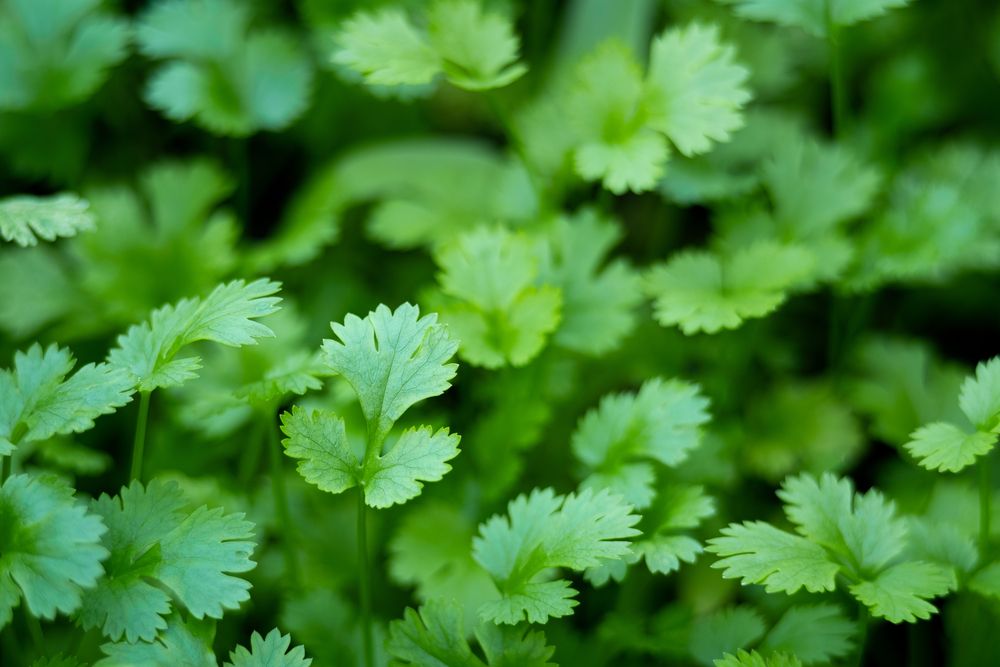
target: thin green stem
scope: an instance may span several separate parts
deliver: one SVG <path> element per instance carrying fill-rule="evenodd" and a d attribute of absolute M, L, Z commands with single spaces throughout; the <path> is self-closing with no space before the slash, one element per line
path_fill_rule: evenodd
<path fill-rule="evenodd" d="M 829 55 L 829 70 L 831 93 L 831 103 L 833 134 L 837 137 L 841 136 L 846 128 L 847 112 L 845 77 L 843 68 L 840 27 L 833 21 L 828 2 L 826 19 L 827 27 L 827 39 Z"/>
<path fill-rule="evenodd" d="M 856 651 L 854 663 L 855 667 L 859 667 L 863 664 L 869 623 L 870 625 L 870 616 L 867 607 L 859 601 L 858 606 L 858 610 L 856 646 Z"/>
<path fill-rule="evenodd" d="M 39 653 L 44 653 L 45 643 L 43 632 L 38 618 L 32 613 L 26 609 L 25 614 L 26 625 L 31 636 L 35 650 Z"/>
<path fill-rule="evenodd" d="M 130 481 L 142 481 L 142 474 L 145 444 L 151 392 L 140 392 L 137 421 L 134 438 L 131 464 Z"/>
<path fill-rule="evenodd" d="M 360 601 L 363 663 L 365 667 L 373 667 L 374 661 L 372 618 L 371 576 L 368 553 L 367 532 L 367 512 L 364 495 L 364 489 L 359 485 L 358 491 L 357 537 L 358 547 Z"/>
<path fill-rule="evenodd" d="M 301 579 L 296 550 L 294 524 L 291 519 L 282 463 L 281 447 L 276 426 L 269 421 L 265 424 L 268 432 L 268 454 L 273 497 L 276 515 L 282 528 L 281 542 L 284 555 L 286 571 L 293 585 L 297 589 L 301 588 Z"/>
<path fill-rule="evenodd" d="M 986 563 L 990 555 L 989 548 L 991 525 L 991 516 L 992 494 L 989 464 L 988 457 L 981 457 L 977 464 L 978 470 L 979 500 L 979 541 L 981 562 Z"/>
<path fill-rule="evenodd" d="M 0 463 L 0 485 L 7 480 L 11 473 L 12 461 L 12 456 L 6 456 L 2 458 L 2 463 Z"/>

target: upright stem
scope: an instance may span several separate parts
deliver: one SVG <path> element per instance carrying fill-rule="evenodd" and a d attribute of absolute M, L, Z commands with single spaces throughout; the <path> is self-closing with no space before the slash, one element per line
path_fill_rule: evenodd
<path fill-rule="evenodd" d="M 290 578 L 293 585 L 296 589 L 301 588 L 301 579 L 298 565 L 294 535 L 294 525 L 291 519 L 281 457 L 280 444 L 275 426 L 268 420 L 265 424 L 268 434 L 268 455 L 275 511 L 283 530 L 281 541 L 284 554 L 286 573 Z"/>
<path fill-rule="evenodd" d="M 2 463 L 0 463 L 0 485 L 7 480 L 11 473 L 12 459 L 12 455 L 10 456 L 6 456 L 1 459 Z"/>
<path fill-rule="evenodd" d="M 37 617 L 31 612 L 26 609 L 25 614 L 26 624 L 34 646 L 35 650 L 40 653 L 44 652 L 45 643 L 41 625 Z"/>
<path fill-rule="evenodd" d="M 869 623 L 870 617 L 867 607 L 863 603 L 858 603 L 858 618 L 857 622 L 858 626 L 857 633 L 857 645 L 855 659 L 854 663 L 855 667 L 860 667 L 863 663 Z"/>
<path fill-rule="evenodd" d="M 365 667 L 374 667 L 373 652 L 372 611 L 371 588 L 371 577 L 368 554 L 366 518 L 367 512 L 364 496 L 364 489 L 359 485 L 358 491 L 357 537 L 358 547 L 360 602 L 361 614 L 362 648 Z"/>
<path fill-rule="evenodd" d="M 130 477 L 130 481 L 142 481 L 142 472 L 148 416 L 151 392 L 140 392 L 137 422 L 135 432 L 133 446 Z"/>
<path fill-rule="evenodd" d="M 991 528 L 991 513 L 992 499 L 989 463 L 988 457 L 981 457 L 977 464 L 978 470 L 979 496 L 979 537 L 981 562 L 985 563 L 989 556 L 989 544 Z"/>
<path fill-rule="evenodd" d="M 827 38 L 829 54 L 829 61 L 833 130 L 834 136 L 840 137 L 845 129 L 846 115 L 846 93 L 840 39 L 840 28 L 832 19 L 828 2 L 826 19 L 827 27 Z"/>

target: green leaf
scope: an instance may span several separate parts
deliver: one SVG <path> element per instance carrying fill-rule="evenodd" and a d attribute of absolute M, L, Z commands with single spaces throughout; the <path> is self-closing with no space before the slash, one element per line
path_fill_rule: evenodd
<path fill-rule="evenodd" d="M 968 584 L 970 590 L 985 596 L 1000 599 L 1000 562 L 991 562 L 973 575 Z"/>
<path fill-rule="evenodd" d="M 752 20 L 773 22 L 783 26 L 797 27 L 817 36 L 826 36 L 829 22 L 836 26 L 847 26 L 879 16 L 891 9 L 905 6 L 910 0 L 718 0 L 723 3 L 735 5 L 735 11 L 738 15 Z"/>
<path fill-rule="evenodd" d="M 936 564 L 918 561 L 898 563 L 886 569 L 873 580 L 861 582 L 850 587 L 852 594 L 869 607 L 873 615 L 896 623 L 905 622 L 914 623 L 918 620 L 926 620 L 937 610 L 927 599 L 944 595 L 954 588 L 956 584 L 953 571 Z"/>
<path fill-rule="evenodd" d="M 427 19 L 429 43 L 441 59 L 445 74 L 454 85 L 471 90 L 484 90 L 506 86 L 525 74 L 528 67 L 518 62 L 519 40 L 509 19 L 501 14 L 484 11 L 478 0 L 438 0 L 429 7 Z"/>
<path fill-rule="evenodd" d="M 648 126 L 665 133 L 684 156 L 708 152 L 714 142 L 728 141 L 731 133 L 743 126 L 742 108 L 752 97 L 744 86 L 750 71 L 734 62 L 734 48 L 720 43 L 717 26 L 694 23 L 684 27 L 670 29 L 655 37 L 651 47 L 646 96 L 649 109 Z"/>
<path fill-rule="evenodd" d="M 625 261 L 615 259 L 605 265 L 605 257 L 622 237 L 620 226 L 612 220 L 602 217 L 593 210 L 588 209 L 571 218 L 559 217 L 547 234 L 547 243 L 540 244 L 539 281 L 560 288 L 563 298 L 562 317 L 553 339 L 555 343 L 568 349 L 591 355 L 603 354 L 617 348 L 634 327 L 636 308 L 642 300 L 639 277 Z"/>
<path fill-rule="evenodd" d="M 281 429 L 287 437 L 282 441 L 287 456 L 298 460 L 297 470 L 306 481 L 324 491 L 335 494 L 345 491 L 357 485 L 361 471 L 361 462 L 351 449 L 343 419 L 331 411 L 309 410 L 294 405 L 292 413 L 286 412 L 281 415 Z"/>
<path fill-rule="evenodd" d="M 24 599 L 28 611 L 36 617 L 53 620 L 57 612 L 68 614 L 79 608 L 86 589 L 91 589 L 104 572 L 101 563 L 109 554 L 101 544 L 101 536 L 107 530 L 99 517 L 87 512 L 84 506 L 73 499 L 73 488 L 53 476 L 21 475 L 9 476 L 0 486 L 0 613 L 0 629 L 10 623 L 13 609 Z"/>
<path fill-rule="evenodd" d="M 690 653 L 699 663 L 710 666 L 719 656 L 750 646 L 759 640 L 765 633 L 764 620 L 757 611 L 749 607 L 733 607 L 718 611 L 707 616 L 696 619 L 692 627 L 689 648 Z"/>
<path fill-rule="evenodd" d="M 333 56 L 334 61 L 364 75 L 367 83 L 379 85 L 416 85 L 429 83 L 440 73 L 442 65 L 440 58 L 402 10 L 394 7 L 387 7 L 375 12 L 359 12 L 345 21 L 336 37 L 339 49 Z"/>
<path fill-rule="evenodd" d="M 800 659 L 804 665 L 825 664 L 849 654 L 854 645 L 853 638 L 856 627 L 852 621 L 844 616 L 839 607 L 832 604 L 816 604 L 790 607 L 768 633 L 760 645 L 761 649 L 793 655 Z"/>
<path fill-rule="evenodd" d="M 501 598 L 484 606 L 480 612 L 483 618 L 498 623 L 515 624 L 526 618 L 530 622 L 545 623 L 549 618 L 569 615 L 576 603 L 572 598 L 576 592 L 566 580 L 545 581 L 539 579 L 548 568 L 562 567 L 579 570 L 600 565 L 602 561 L 619 559 L 629 553 L 628 539 L 640 533 L 632 527 L 640 520 L 621 499 L 604 491 L 594 493 L 588 490 L 566 496 L 558 496 L 550 489 L 536 490 L 527 496 L 521 495 L 509 504 L 507 517 L 495 515 L 480 526 L 479 536 L 473 540 L 473 557 L 495 580 L 501 593 Z"/>
<path fill-rule="evenodd" d="M 416 402 L 442 394 L 450 385 L 450 380 L 455 376 L 457 364 L 447 363 L 459 345 L 450 335 L 446 327 L 438 323 L 436 313 L 420 317 L 419 307 L 405 303 L 393 311 L 381 304 L 364 319 L 348 314 L 343 324 L 332 323 L 332 329 L 339 340 L 325 339 L 322 348 L 330 368 L 344 377 L 356 392 L 369 427 L 369 434 L 380 442 L 403 413 Z"/>
<path fill-rule="evenodd" d="M 225 663 L 226 667 L 308 667 L 312 664 L 312 660 L 305 657 L 305 650 L 301 645 L 290 649 L 291 639 L 290 635 L 282 635 L 278 629 L 274 629 L 263 638 L 257 631 L 251 634 L 251 650 L 240 646 L 230 653 L 230 661 Z"/>
<path fill-rule="evenodd" d="M 783 592 L 791 594 L 803 588 L 810 592 L 832 591 L 835 587 L 835 577 L 841 568 L 830 560 L 823 548 L 805 538 L 781 530 L 761 521 L 753 521 L 740 524 L 732 524 L 722 530 L 722 536 L 710 539 L 706 550 L 722 557 L 711 566 L 722 570 L 724 579 L 740 578 L 743 584 L 762 584 L 768 593 Z"/>
<path fill-rule="evenodd" d="M 21 246 L 35 246 L 40 238 L 47 241 L 53 241 L 58 238 L 75 236 L 79 231 L 94 229 L 94 216 L 90 211 L 88 202 L 72 194 L 61 194 L 45 197 L 40 197 L 24 195 L 0 199 L 0 236 L 5 240 L 14 242 Z"/>
<path fill-rule="evenodd" d="M 499 628 L 491 624 L 477 626 L 475 633 L 486 658 L 485 662 L 474 653 L 465 638 L 467 634 L 463 622 L 461 609 L 453 602 L 435 600 L 424 605 L 418 610 L 406 609 L 403 619 L 391 622 L 387 644 L 388 653 L 401 662 L 395 664 L 427 667 L 555 667 L 548 661 L 555 649 L 546 645 L 542 632 L 532 632 L 527 628 Z"/>
<path fill-rule="evenodd" d="M 76 104 L 89 96 L 104 82 L 108 69 L 126 57 L 129 29 L 126 20 L 106 13 L 100 0 L 8 0 L 0 6 L 0 109 L 50 111 Z"/>
<path fill-rule="evenodd" d="M 140 391 L 148 392 L 160 387 L 176 386 L 196 377 L 201 364 L 197 356 L 176 358 L 177 353 L 196 341 L 210 341 L 233 347 L 256 344 L 256 339 L 274 335 L 269 328 L 255 320 L 276 311 L 280 298 L 273 296 L 280 288 L 280 284 L 266 279 L 259 279 L 248 284 L 241 279 L 217 286 L 207 297 L 185 299 L 155 310 L 147 322 L 130 327 L 126 333 L 118 338 L 117 345 L 109 354 L 110 365 L 126 369 L 134 378 Z"/>
<path fill-rule="evenodd" d="M 446 427 L 435 431 L 431 427 L 407 428 L 385 453 L 370 460 L 364 471 L 365 502 L 376 509 L 406 502 L 420 494 L 423 486 L 422 482 L 439 481 L 452 467 L 446 463 L 459 454 L 460 435 L 450 433 Z"/>
<path fill-rule="evenodd" d="M 161 632 L 152 641 L 111 643 L 100 646 L 106 657 L 95 663 L 94 667 L 134 667 L 139 664 L 148 667 L 218 667 L 211 645 L 215 627 L 208 623 L 184 622 L 178 614 L 174 614 Z"/>
<path fill-rule="evenodd" d="M 959 403 L 962 410 L 972 423 L 979 429 L 985 431 L 993 431 L 1000 430 L 1000 386 L 1000 357 L 995 357 L 990 360 L 977 365 L 975 376 L 967 378 L 962 387 L 959 399 Z"/>
<path fill-rule="evenodd" d="M 953 424 L 945 422 L 936 422 L 922 426 L 911 434 L 910 441 L 905 444 L 906 449 L 917 459 L 922 467 L 941 472 L 959 472 L 993 450 L 998 438 L 997 434 L 979 431 L 967 432 Z"/>
<path fill-rule="evenodd" d="M 190 513 L 184 513 L 185 498 L 176 483 L 153 480 L 145 489 L 138 481 L 122 489 L 120 496 L 110 497 L 103 493 L 93 504 L 93 510 L 103 518 L 109 529 L 103 541 L 112 554 L 106 565 L 108 575 L 87 597 L 78 617 L 86 629 L 98 627 L 109 639 L 118 640 L 124 635 L 129 643 L 139 640 L 152 641 L 159 631 L 168 627 L 166 619 L 176 599 L 194 618 L 221 618 L 225 609 L 234 609 L 249 598 L 250 583 L 232 574 L 250 571 L 255 564 L 250 558 L 253 548 L 253 524 L 245 521 L 242 514 L 225 514 L 221 508 L 212 509 L 202 506 Z"/>
<path fill-rule="evenodd" d="M 304 111 L 308 103 L 313 75 L 310 63 L 294 36 L 278 29 L 254 30 L 248 28 L 247 13 L 233 0 L 166 0 L 156 4 L 142 16 L 137 34 L 141 49 L 152 57 L 172 59 L 155 71 L 148 83 L 145 96 L 148 103 L 175 121 L 195 120 L 205 128 L 220 134 L 245 136 L 260 130 L 279 130 L 285 128 Z"/>
<path fill-rule="evenodd" d="M 774 653 L 764 656 L 755 651 L 738 650 L 735 654 L 727 654 L 721 658 L 714 661 L 714 667 L 801 667 L 802 663 L 796 656 L 784 653 Z"/>
<path fill-rule="evenodd" d="M 110 413 L 129 402 L 134 384 L 128 374 L 107 364 L 89 364 L 79 368 L 74 374 L 67 378 L 75 363 L 69 350 L 53 345 L 45 349 L 36 343 L 25 352 L 16 352 L 12 369 L 0 369 L 0 456 L 10 454 L 19 442 L 43 441 L 54 436 L 84 431 L 93 427 L 95 417 Z"/>
<path fill-rule="evenodd" d="M 481 228 L 462 235 L 436 253 L 435 259 L 440 269 L 438 280 L 443 294 L 432 298 L 433 304 L 461 342 L 459 354 L 471 364 L 493 369 L 506 365 L 523 366 L 539 354 L 551 333 L 557 328 L 561 317 L 562 297 L 558 289 L 549 285 L 535 286 L 539 262 L 528 237 L 498 228 Z"/>
<path fill-rule="evenodd" d="M 814 267 L 812 254 L 797 246 L 785 246 L 769 242 L 759 242 L 726 258 L 704 251 L 687 251 L 677 254 L 667 263 L 656 266 L 646 274 L 646 293 L 654 299 L 655 318 L 664 326 L 679 325 L 684 333 L 690 335 L 698 332 L 715 333 L 723 329 L 736 329 L 747 319 L 761 317 L 773 311 L 784 302 L 789 292 L 809 276 Z"/>

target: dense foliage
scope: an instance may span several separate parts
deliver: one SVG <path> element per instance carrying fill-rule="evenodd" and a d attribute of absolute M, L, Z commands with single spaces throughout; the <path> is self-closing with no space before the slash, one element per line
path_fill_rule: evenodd
<path fill-rule="evenodd" d="M 985 0 L 0 0 L 0 664 L 30 667 L 612 666 L 1000 665 L 1000 312 L 1000 8 Z"/>

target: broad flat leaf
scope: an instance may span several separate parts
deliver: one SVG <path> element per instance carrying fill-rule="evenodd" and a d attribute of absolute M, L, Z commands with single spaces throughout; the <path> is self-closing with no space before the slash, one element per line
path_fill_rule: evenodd
<path fill-rule="evenodd" d="M 206 297 L 185 299 L 155 310 L 147 322 L 130 327 L 126 333 L 118 338 L 117 345 L 109 354 L 110 365 L 126 369 L 134 378 L 140 391 L 148 392 L 160 387 L 176 386 L 197 376 L 200 360 L 197 356 L 175 358 L 183 348 L 197 341 L 210 341 L 233 347 L 255 344 L 258 338 L 272 336 L 273 332 L 255 319 L 274 313 L 281 298 L 272 296 L 280 290 L 280 284 L 266 279 L 259 279 L 250 283 L 236 280 L 218 286 Z"/>
<path fill-rule="evenodd" d="M 416 85 L 429 83 L 440 73 L 442 65 L 440 57 L 430 46 L 425 38 L 409 20 L 402 9 L 387 7 L 375 12 L 359 12 L 345 21 L 336 37 L 339 48 L 333 57 L 334 62 L 345 66 L 363 75 L 368 83 L 382 85 Z"/>
<path fill-rule="evenodd" d="M 253 548 L 253 524 L 245 521 L 242 514 L 225 514 L 221 508 L 211 509 L 203 506 L 188 514 L 183 511 L 185 499 L 176 483 L 153 480 L 145 489 L 139 481 L 124 489 L 117 498 L 103 494 L 92 504 L 93 510 L 103 518 L 109 529 L 103 541 L 112 554 L 106 565 L 108 576 L 88 595 L 80 612 L 80 620 L 86 629 L 97 627 L 108 637 L 116 641 L 124 635 L 128 642 L 152 641 L 159 631 L 167 628 L 166 618 L 175 599 L 195 618 L 221 618 L 225 609 L 234 609 L 249 597 L 250 583 L 232 574 L 249 571 L 255 564 L 250 558 Z"/>
<path fill-rule="evenodd" d="M 475 634 L 486 658 L 485 662 L 474 653 L 465 638 L 467 634 L 464 626 L 462 611 L 454 602 L 436 600 L 425 604 L 417 611 L 407 608 L 402 619 L 390 623 L 387 651 L 400 662 L 394 664 L 430 667 L 555 667 L 548 660 L 555 650 L 545 645 L 545 636 L 539 632 L 532 632 L 527 628 L 499 628 L 490 623 L 476 626 Z"/>
<path fill-rule="evenodd" d="M 569 615 L 576 603 L 572 598 L 576 593 L 566 580 L 542 581 L 538 579 L 547 568 L 562 567 L 579 570 L 599 565 L 602 561 L 619 559 L 629 553 L 628 539 L 639 534 L 633 527 L 639 519 L 621 499 L 604 491 L 597 493 L 585 490 L 578 495 L 558 496 L 550 489 L 536 490 L 527 496 L 519 496 L 508 505 L 508 517 L 496 515 L 481 525 L 479 535 L 473 540 L 473 556 L 494 578 L 501 593 L 501 599 L 484 606 L 480 611 L 484 618 L 500 623 L 515 624 L 526 617 L 531 622 L 545 622 L 548 618 Z"/>
<path fill-rule="evenodd" d="M 689 644 L 689 652 L 699 663 L 710 666 L 716 658 L 727 653 L 731 653 L 754 644 L 764 635 L 766 627 L 764 620 L 757 611 L 749 607 L 731 607 L 696 619 L 692 626 Z"/>
<path fill-rule="evenodd" d="M 459 454 L 460 435 L 450 433 L 446 427 L 435 431 L 428 426 L 404 430 L 388 451 L 370 460 L 364 471 L 365 502 L 376 509 L 403 503 L 420 494 L 424 482 L 439 481 L 452 467 L 446 463 Z"/>
<path fill-rule="evenodd" d="M 801 667 L 802 663 L 796 656 L 785 653 L 769 653 L 766 657 L 755 651 L 748 652 L 742 649 L 733 654 L 727 654 L 714 661 L 714 667 Z"/>
<path fill-rule="evenodd" d="M 562 297 L 558 289 L 548 285 L 535 286 L 539 262 L 530 241 L 526 236 L 501 229 L 480 228 L 462 235 L 436 252 L 435 259 L 440 269 L 438 279 L 442 293 L 434 301 L 434 305 L 461 343 L 459 354 L 470 363 L 495 369 L 505 365 L 523 366 L 537 356 L 560 321 Z"/>
<path fill-rule="evenodd" d="M 81 432 L 93 427 L 95 417 L 110 413 L 129 402 L 134 384 L 128 373 L 105 364 L 87 364 L 67 378 L 75 362 L 69 350 L 53 345 L 45 349 L 36 343 L 25 352 L 16 352 L 12 369 L 0 369 L 0 456 L 11 453 L 18 442 L 45 440 L 55 435 Z"/>
<path fill-rule="evenodd" d="M 521 77 L 527 70 L 526 66 L 518 62 L 519 40 L 508 17 L 491 11 L 484 11 L 482 3 L 477 0 L 438 0 L 430 5 L 427 16 L 428 38 L 431 46 L 441 59 L 444 72 L 450 81 L 457 86 L 471 90 L 483 90 L 506 86 Z"/>
<path fill-rule="evenodd" d="M 959 399 L 960 407 L 969 419 L 978 429 L 986 431 L 1000 428 L 998 421 L 1000 417 L 1000 357 L 995 357 L 990 360 L 977 365 L 975 376 L 967 378 L 962 387 Z"/>
<path fill-rule="evenodd" d="M 146 667 L 219 667 L 211 646 L 214 629 L 208 623 L 186 622 L 178 615 L 174 614 L 164 628 L 153 640 L 134 643 L 121 642 L 104 644 L 100 647 L 106 657 L 98 661 L 94 667 L 135 667 L 139 665 Z"/>
<path fill-rule="evenodd" d="M 458 346 L 446 327 L 438 323 L 436 313 L 420 317 L 419 307 L 405 303 L 392 312 L 386 305 L 380 305 L 364 319 L 348 314 L 343 324 L 332 323 L 332 329 L 339 340 L 324 339 L 322 348 L 331 369 L 343 376 L 354 389 L 369 425 L 369 431 L 380 442 L 403 413 L 416 402 L 443 393 L 456 373 L 457 364 L 447 362 L 454 354 Z"/>
<path fill-rule="evenodd" d="M 602 354 L 616 348 L 635 325 L 635 309 L 642 300 L 640 280 L 635 271 L 624 261 L 616 259 L 604 265 L 606 256 L 621 238 L 622 232 L 617 222 L 600 216 L 590 209 L 571 218 L 559 217 L 540 246 L 539 281 L 559 288 L 562 293 L 562 318 L 552 340 L 560 346 L 590 355 Z"/>
<path fill-rule="evenodd" d="M 21 246 L 35 246 L 40 238 L 49 242 L 58 238 L 75 236 L 80 231 L 94 229 L 94 216 L 90 211 L 88 202 L 72 194 L 60 194 L 47 197 L 40 197 L 24 195 L 0 199 L 0 236 L 5 240 L 14 242 Z"/>
<path fill-rule="evenodd" d="M 830 560 L 823 548 L 807 539 L 781 530 L 761 521 L 753 521 L 740 524 L 732 524 L 722 530 L 722 536 L 710 539 L 706 550 L 722 557 L 711 566 L 722 570 L 724 579 L 740 578 L 743 584 L 762 584 L 768 593 L 783 592 L 791 594 L 803 588 L 810 592 L 832 591 L 835 587 L 835 577 L 841 567 Z"/>
<path fill-rule="evenodd" d="M 953 568 L 960 573 L 968 573 L 973 570 L 978 560 L 978 551 L 973 536 L 964 532 L 961 526 L 954 523 L 934 519 L 930 517 L 907 517 L 907 555 L 910 559 L 932 562 Z"/>
<path fill-rule="evenodd" d="M 954 588 L 956 584 L 953 572 L 949 569 L 936 564 L 918 561 L 910 561 L 891 566 L 880 573 L 874 580 L 861 582 L 850 587 L 852 594 L 869 607 L 874 616 L 884 618 L 893 623 L 907 622 L 912 623 L 929 618 L 938 609 L 926 600 L 944 595 Z"/>
<path fill-rule="evenodd" d="M 759 647 L 768 651 L 782 652 L 797 656 L 805 665 L 818 664 L 827 664 L 834 660 L 848 655 L 854 645 L 853 638 L 857 627 L 851 620 L 844 616 L 840 608 L 832 604 L 793 606 L 787 610 L 769 632 Z"/>
<path fill-rule="evenodd" d="M 330 411 L 308 410 L 294 405 L 292 413 L 286 412 L 281 415 L 281 429 L 287 437 L 283 440 L 286 455 L 298 460 L 297 469 L 306 481 L 329 493 L 340 493 L 357 485 L 361 471 L 361 462 L 351 449 L 347 436 L 345 423 L 342 418 Z"/>
<path fill-rule="evenodd" d="M 935 422 L 921 427 L 912 433 L 905 447 L 919 462 L 925 468 L 942 472 L 958 472 L 977 461 L 978 457 L 988 454 L 995 446 L 998 436 L 993 433 L 979 431 L 967 432 L 955 425 L 947 422 Z"/>
<path fill-rule="evenodd" d="M 690 156 L 708 151 L 714 142 L 728 141 L 731 133 L 743 126 L 742 108 L 752 97 L 744 86 L 750 71 L 734 62 L 733 47 L 720 43 L 717 26 L 694 23 L 687 26 L 668 30 L 654 38 L 651 48 L 647 80 L 646 103 L 649 109 L 649 126 L 667 135 L 683 155 Z"/>
<path fill-rule="evenodd" d="M 839 26 L 846 26 L 879 16 L 891 9 L 905 6 L 910 0 L 718 0 L 723 3 L 734 5 L 736 13 L 743 17 L 755 20 L 773 22 L 784 26 L 797 27 L 817 36 L 825 36 L 827 32 L 827 11 L 832 24 Z"/>
<path fill-rule="evenodd" d="M 230 658 L 224 667 L 308 667 L 312 664 L 312 660 L 305 657 L 305 649 L 301 646 L 290 647 L 292 638 L 288 635 L 282 635 L 278 629 L 274 629 L 263 638 L 258 632 L 252 633 L 250 650 L 240 646 L 230 653 Z"/>
<path fill-rule="evenodd" d="M 808 277 L 814 268 L 812 254 L 798 246 L 785 246 L 769 242 L 759 242 L 728 257 L 722 257 L 706 251 L 687 251 L 677 254 L 667 263 L 655 267 L 646 274 L 646 292 L 653 298 L 656 319 L 664 326 L 678 325 L 688 335 L 700 332 L 715 333 L 723 329 L 738 328 L 745 319 L 761 317 L 775 310 L 785 299 L 788 293 Z"/>
<path fill-rule="evenodd" d="M 109 554 L 101 544 L 101 537 L 107 529 L 99 517 L 87 512 L 85 506 L 74 501 L 72 488 L 54 476 L 21 475 L 8 477 L 0 487 L 0 612 L 0 629 L 11 621 L 13 610 L 23 598 L 29 613 L 44 619 L 53 619 L 58 611 L 67 615 L 79 608 L 83 596 L 93 587 L 104 572 L 101 563 Z"/>

